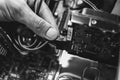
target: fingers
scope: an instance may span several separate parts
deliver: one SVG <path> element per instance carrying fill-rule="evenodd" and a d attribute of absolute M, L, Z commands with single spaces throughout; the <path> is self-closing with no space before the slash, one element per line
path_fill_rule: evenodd
<path fill-rule="evenodd" d="M 52 25 L 53 28 L 54 26 L 57 30 L 58 28 L 56 24 L 56 22 L 54 18 L 52 13 L 46 4 L 43 0 L 27 0 L 27 3 L 36 14 L 41 17 Z"/>
<path fill-rule="evenodd" d="M 54 27 L 53 27 L 52 23 L 54 22 L 50 22 L 50 24 L 48 20 L 48 22 L 46 21 L 42 18 L 35 14 L 29 7 L 30 6 L 25 5 L 27 6 L 24 6 L 22 14 L 23 16 L 19 19 L 17 20 L 20 22 L 24 24 L 28 27 L 38 35 L 45 38 L 49 40 L 53 40 L 57 38 L 58 34 L 58 30 Z M 48 16 L 50 15 L 45 15 Z"/>
<path fill-rule="evenodd" d="M 44 1 L 41 5 L 38 15 L 45 19 L 47 21 L 51 24 L 54 25 L 52 26 L 57 28 L 57 26 L 55 22 L 55 20 L 50 10 Z"/>

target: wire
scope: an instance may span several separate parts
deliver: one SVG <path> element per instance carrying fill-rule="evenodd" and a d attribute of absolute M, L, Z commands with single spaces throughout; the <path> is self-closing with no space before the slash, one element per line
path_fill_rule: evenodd
<path fill-rule="evenodd" d="M 93 4 L 90 0 L 82 0 L 94 9 L 94 10 L 99 11 L 101 11 L 95 6 L 97 5 Z"/>
<path fill-rule="evenodd" d="M 37 42 L 37 38 L 32 44 L 28 46 L 24 45 L 24 46 L 29 47 L 35 46 L 33 45 Z"/>
<path fill-rule="evenodd" d="M 45 46 L 48 42 L 49 41 L 45 41 L 44 43 L 39 42 L 39 43 L 35 48 L 31 48 L 22 44 L 20 40 L 20 36 L 18 36 L 18 42 L 21 47 L 27 50 L 34 51 L 32 50 L 37 50 Z"/>
<path fill-rule="evenodd" d="M 77 78 L 81 80 L 81 77 L 77 75 L 71 73 L 65 72 L 63 73 L 61 73 L 56 80 L 60 80 L 58 79 L 65 76 L 70 76 L 70 79 L 73 80 L 72 77 Z"/>

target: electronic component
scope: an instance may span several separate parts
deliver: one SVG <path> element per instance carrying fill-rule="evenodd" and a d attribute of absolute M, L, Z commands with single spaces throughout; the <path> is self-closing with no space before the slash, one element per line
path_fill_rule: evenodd
<path fill-rule="evenodd" d="M 58 48 L 66 50 L 70 53 L 76 55 L 78 55 L 82 57 L 88 58 L 104 63 L 115 65 L 119 64 L 118 63 L 119 48 L 120 44 L 120 28 L 118 22 L 120 21 L 120 17 L 115 15 L 110 14 L 105 12 L 99 11 L 93 11 L 95 10 L 84 8 L 86 9 L 83 9 L 82 13 L 74 13 L 74 11 L 71 15 L 71 18 L 72 26 L 67 25 L 67 28 L 65 28 L 67 33 L 68 34 L 64 35 L 60 34 L 65 37 L 64 38 L 63 41 L 56 41 L 55 43 L 57 47 Z M 62 28 L 64 32 L 64 26 L 63 28 Z M 64 23 L 62 24 L 64 25 Z"/>
<path fill-rule="evenodd" d="M 21 54 L 21 52 L 13 45 L 15 45 L 12 41 L 12 40 L 8 34 L 2 29 L 2 26 L 0 29 L 0 79 L 3 80 L 53 80 L 59 67 L 58 61 L 57 61 L 55 56 L 53 55 L 49 55 L 47 54 L 45 55 L 46 52 L 42 51 L 38 51 L 38 49 L 36 53 L 34 50 L 34 53 L 30 51 L 29 54 L 25 55 Z M 49 52 L 50 54 L 50 51 Z"/>
<path fill-rule="evenodd" d="M 0 80 L 54 80 L 58 78 L 60 80 L 66 79 L 75 80 L 81 80 L 83 76 L 84 77 L 91 80 L 100 78 L 102 73 L 102 78 L 104 78 L 104 69 L 108 73 L 106 68 L 109 68 L 111 70 L 116 71 L 116 66 L 118 62 L 119 49 L 120 43 L 120 26 L 119 28 L 120 17 L 118 16 L 107 13 L 100 10 L 89 0 L 45 0 L 45 1 L 50 8 L 55 18 L 56 22 L 59 27 L 60 35 L 57 40 L 53 41 L 47 41 L 47 40 L 40 37 L 33 32 L 24 25 L 16 22 L 11 23 L 7 22 L 3 23 L 2 27 L 0 27 Z M 87 63 L 80 59 L 75 58 L 76 63 L 73 61 L 75 65 L 71 64 L 69 65 L 75 66 L 75 71 L 72 67 L 73 70 L 69 70 L 67 71 L 72 73 L 58 74 L 62 72 L 61 67 L 58 61 L 58 56 L 59 58 L 62 53 L 63 55 L 62 50 L 66 50 L 68 53 L 78 57 L 84 57 L 84 59 L 88 59 L 97 62 L 97 66 L 93 67 L 87 67 Z M 39 10 L 40 6 L 39 1 L 41 0 L 35 1 L 37 7 L 32 7 L 32 10 L 38 15 Z M 86 6 L 84 5 L 86 4 L 93 9 L 84 8 L 82 11 L 82 8 Z M 77 76 L 73 74 L 77 73 L 78 70 L 80 74 Z M 113 65 L 115 65 L 115 69 L 113 69 Z M 101 63 L 103 64 L 102 66 L 103 68 L 101 68 Z M 79 66 L 78 62 L 81 62 Z M 59 10 L 56 8 L 60 7 Z M 8 26 L 12 26 L 12 28 L 10 27 Z M 57 73 L 57 77 L 55 76 Z M 70 61 L 67 62 L 71 62 L 71 59 Z M 73 73 L 72 75 L 70 74 Z"/>
<path fill-rule="evenodd" d="M 1 62 L 4 63 L 0 65 L 1 68 L 0 69 L 1 73 L 0 71 L 0 78 L 3 80 L 12 80 L 10 79 L 19 80 L 48 80 L 49 77 L 49 80 L 53 80 L 58 69 L 59 68 L 58 63 L 49 57 L 46 57 L 42 55 L 29 55 L 25 57 L 19 56 L 21 59 L 16 59 L 15 57 L 17 56 L 13 57 L 12 58 L 10 62 L 9 60 L 4 62 L 5 61 Z"/>

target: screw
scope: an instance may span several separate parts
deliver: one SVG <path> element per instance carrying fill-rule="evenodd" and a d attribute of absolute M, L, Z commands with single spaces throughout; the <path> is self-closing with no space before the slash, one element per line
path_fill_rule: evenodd
<path fill-rule="evenodd" d="M 97 21 L 96 20 L 92 20 L 91 23 L 95 25 L 96 23 L 97 25 Z"/>

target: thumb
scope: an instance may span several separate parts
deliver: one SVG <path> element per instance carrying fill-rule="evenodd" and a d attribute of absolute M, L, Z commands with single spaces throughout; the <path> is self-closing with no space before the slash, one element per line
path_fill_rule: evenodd
<path fill-rule="evenodd" d="M 34 32 L 38 35 L 45 38 L 49 40 L 53 40 L 56 39 L 59 33 L 58 30 L 49 23 L 42 18 L 37 15 L 30 9 L 28 5 L 24 6 L 24 7 L 22 11 L 24 11 L 22 13 L 22 17 L 16 20 L 19 20 L 17 21 L 24 24 Z"/>

